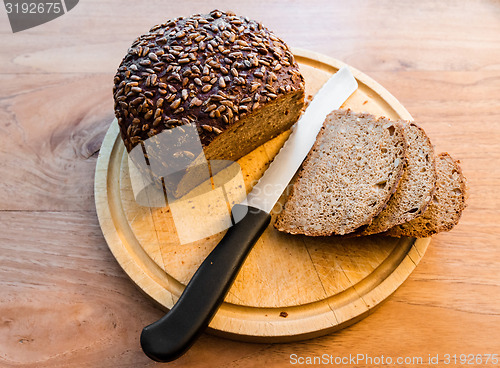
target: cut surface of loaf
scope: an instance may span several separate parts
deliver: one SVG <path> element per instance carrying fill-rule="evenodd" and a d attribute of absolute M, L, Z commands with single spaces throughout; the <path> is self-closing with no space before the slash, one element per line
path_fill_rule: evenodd
<path fill-rule="evenodd" d="M 399 237 L 403 236 L 416 237 L 427 237 L 439 232 L 451 230 L 458 222 L 465 207 L 466 191 L 466 182 L 458 162 L 451 157 L 448 153 L 441 153 L 436 158 L 437 183 L 435 192 L 432 197 L 431 201 L 425 212 L 420 216 L 406 223 L 394 227 L 390 229 L 385 234 L 391 236 Z"/>
<path fill-rule="evenodd" d="M 313 147 L 302 165 L 282 212 L 278 214 L 274 225 L 278 230 L 294 234 L 303 234 L 313 236 L 343 235 L 352 232 L 363 225 L 369 224 L 372 220 L 384 207 L 396 188 L 403 172 L 405 158 L 406 144 L 402 126 L 385 118 L 376 119 L 373 115 L 365 113 L 356 113 L 349 110 L 337 110 L 328 115 Z"/>
<path fill-rule="evenodd" d="M 390 228 L 409 221 L 421 215 L 425 210 L 430 202 L 435 188 L 437 176 L 435 166 L 435 159 L 432 145 L 424 130 L 412 122 L 400 121 L 404 128 L 405 136 L 407 143 L 407 159 L 403 174 L 397 189 L 382 212 L 378 216 L 374 218 L 373 222 L 364 229 L 357 235 L 367 235 L 384 232 Z"/>
<path fill-rule="evenodd" d="M 207 160 L 236 160 L 288 129 L 297 121 L 304 104 L 304 81 L 293 55 L 285 42 L 259 23 L 231 13 L 215 10 L 209 13 L 177 18 L 155 26 L 135 40 L 122 61 L 114 78 L 115 113 L 123 141 L 128 152 L 147 141 L 146 145 L 147 155 L 163 164 L 165 168 L 181 166 L 178 160 L 193 161 L 193 152 L 174 144 L 167 147 L 150 138 L 186 125 L 194 125 Z M 193 137 L 185 136 L 185 141 L 193 141 Z"/>

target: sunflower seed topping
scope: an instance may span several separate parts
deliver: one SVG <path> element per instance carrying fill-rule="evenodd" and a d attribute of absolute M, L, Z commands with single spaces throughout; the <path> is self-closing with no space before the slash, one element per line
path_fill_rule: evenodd
<path fill-rule="evenodd" d="M 148 33 L 136 39 L 123 60 L 114 79 L 115 112 L 128 150 L 143 141 L 166 129 L 182 124 L 195 123 L 200 130 L 208 133 L 202 137 L 203 144 L 209 143 L 214 134 L 221 134 L 224 126 L 240 120 L 241 115 L 255 110 L 263 104 L 280 96 L 304 89 L 303 80 L 292 54 L 284 43 L 259 23 L 230 13 L 214 11 L 209 14 L 174 19 L 153 27 Z M 189 157 L 188 153 L 180 151 L 184 157 Z M 217 119 L 217 128 L 212 119 Z"/>
<path fill-rule="evenodd" d="M 203 127 L 201 128 L 209 132 L 212 132 L 212 127 L 209 125 L 204 124 L 200 126 Z"/>
<path fill-rule="evenodd" d="M 164 111 L 160 108 L 158 108 L 157 110 L 156 108 L 154 115 L 154 119 L 157 119 L 163 112 Z"/>
<path fill-rule="evenodd" d="M 208 106 L 207 107 L 205 110 L 205 112 L 209 112 L 216 109 L 217 107 L 217 105 L 213 104 Z"/>
<path fill-rule="evenodd" d="M 180 106 L 181 100 L 180 98 L 175 100 L 171 103 L 170 108 L 172 109 L 176 109 Z"/>
<path fill-rule="evenodd" d="M 219 77 L 219 81 L 218 83 L 220 88 L 224 88 L 226 87 L 226 83 L 223 77 L 221 77 L 223 76 Z"/>
<path fill-rule="evenodd" d="M 251 92 L 253 92 L 257 90 L 260 86 L 261 85 L 257 83 L 253 83 L 252 85 L 251 83 Z"/>
<path fill-rule="evenodd" d="M 196 97 L 194 97 L 191 101 L 189 107 L 197 106 L 201 106 L 203 102 L 203 101 L 199 99 Z"/>

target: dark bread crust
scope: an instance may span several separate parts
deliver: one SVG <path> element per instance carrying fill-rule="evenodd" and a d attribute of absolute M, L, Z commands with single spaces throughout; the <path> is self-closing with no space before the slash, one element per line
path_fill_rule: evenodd
<path fill-rule="evenodd" d="M 180 18 L 153 27 L 148 33 L 137 38 L 122 61 L 114 79 L 115 112 L 123 140 L 128 152 L 141 142 L 167 129 L 191 123 L 195 123 L 203 148 L 207 146 L 226 130 L 263 106 L 281 96 L 298 93 L 301 107 L 303 103 L 304 81 L 292 54 L 286 44 L 258 22 L 215 10 L 209 14 Z"/>

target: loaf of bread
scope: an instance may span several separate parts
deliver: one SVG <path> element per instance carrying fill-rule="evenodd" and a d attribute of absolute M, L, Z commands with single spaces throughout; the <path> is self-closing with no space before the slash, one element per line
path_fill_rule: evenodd
<path fill-rule="evenodd" d="M 341 235 L 350 233 L 362 226 L 370 223 L 382 210 L 396 189 L 402 175 L 407 147 L 402 125 L 383 118 L 376 119 L 373 115 L 362 113 L 355 113 L 349 110 L 337 110 L 328 115 L 314 145 L 301 168 L 283 210 L 276 218 L 275 227 L 279 230 L 294 234 L 303 234 L 312 236 Z"/>
<path fill-rule="evenodd" d="M 395 226 L 409 221 L 421 215 L 427 207 L 430 201 L 436 185 L 436 175 L 434 151 L 430 140 L 424 131 L 413 122 L 398 121 L 404 126 L 405 138 L 407 142 L 407 159 L 402 178 L 396 191 L 391 198 L 384 209 L 378 216 L 374 218 L 373 222 L 364 229 L 357 235 L 369 235 L 383 232 Z"/>
<path fill-rule="evenodd" d="M 135 40 L 122 61 L 114 79 L 115 114 L 119 125 L 123 141 L 128 152 L 138 145 L 166 130 L 190 124 L 195 125 L 206 160 L 237 160 L 257 147 L 288 129 L 297 121 L 304 104 L 304 80 L 291 52 L 285 43 L 258 22 L 229 13 L 214 10 L 208 14 L 175 19 L 153 27 L 150 31 Z M 166 148 L 160 141 L 151 140 L 146 154 L 158 158 L 166 167 L 175 160 L 195 161 L 193 152 L 177 151 L 175 145 Z"/>
<path fill-rule="evenodd" d="M 466 191 L 466 182 L 458 162 L 451 157 L 448 153 L 440 153 L 436 159 L 437 181 L 435 192 L 427 209 L 422 215 L 408 222 L 392 228 L 384 234 L 391 236 L 399 237 L 403 236 L 416 237 L 427 237 L 439 232 L 451 230 L 458 222 L 465 207 Z"/>

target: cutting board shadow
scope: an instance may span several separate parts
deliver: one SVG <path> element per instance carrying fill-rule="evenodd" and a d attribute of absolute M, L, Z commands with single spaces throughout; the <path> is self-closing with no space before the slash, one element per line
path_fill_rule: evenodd
<path fill-rule="evenodd" d="M 332 237 L 308 237 L 279 233 L 270 224 L 247 259 L 222 305 L 209 326 L 212 333 L 239 340 L 263 342 L 279 342 L 294 341 L 323 335 L 354 323 L 366 316 L 396 290 L 412 272 L 426 251 L 430 239 L 396 238 L 377 236 L 354 238 Z M 110 249 L 122 267 L 138 287 L 164 309 L 171 308 L 200 264 L 225 233 L 220 233 L 192 243 L 180 245 L 169 207 L 155 208 L 141 206 L 135 201 L 130 180 L 138 180 L 129 172 L 126 152 L 119 136 L 116 119 L 110 127 L 102 145 L 96 170 L 95 189 L 97 211 L 102 229 Z M 411 119 L 410 115 L 402 105 L 380 85 L 364 74 L 351 68 L 360 86 L 344 105 L 356 111 L 365 111 L 395 119 Z M 335 60 L 309 51 L 293 49 L 306 81 L 306 94 L 313 95 L 329 77 L 345 64 Z M 247 192 L 261 176 L 288 136 L 287 131 L 239 160 Z M 282 197 L 275 210 L 284 202 Z"/>

